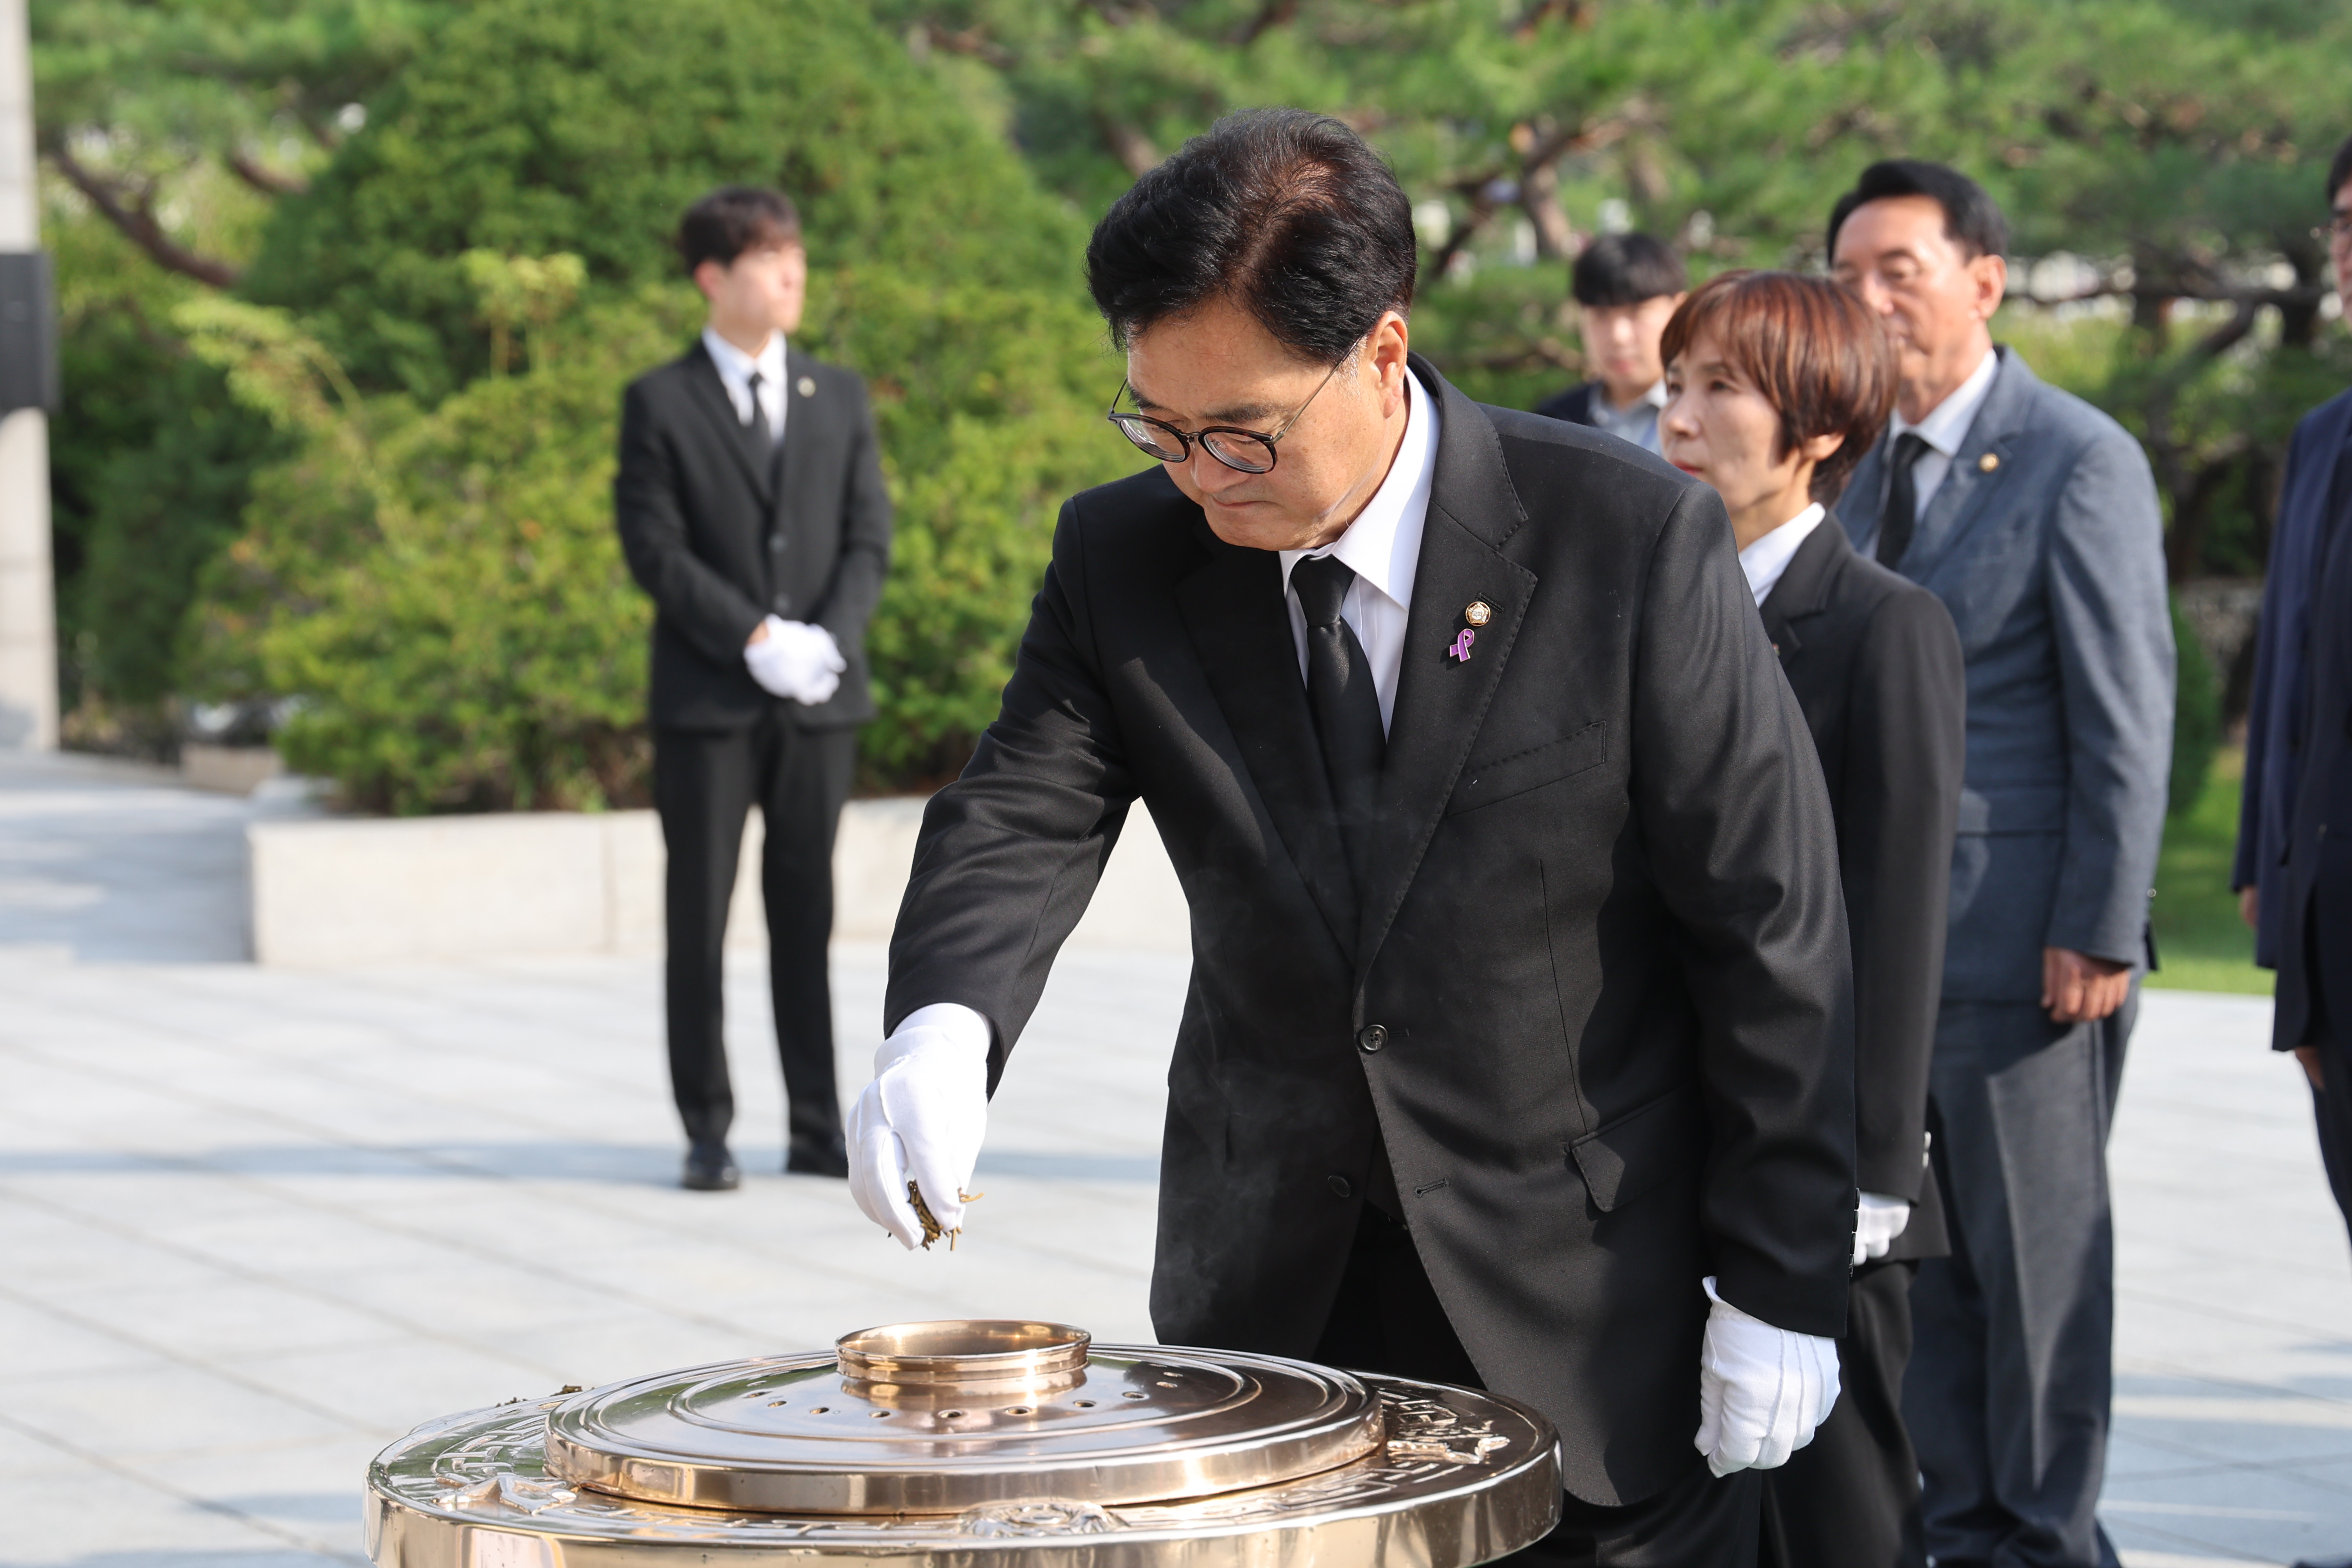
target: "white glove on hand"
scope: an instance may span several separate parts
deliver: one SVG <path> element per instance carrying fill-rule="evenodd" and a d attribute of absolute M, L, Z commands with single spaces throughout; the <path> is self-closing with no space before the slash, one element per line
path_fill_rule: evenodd
<path fill-rule="evenodd" d="M 1713 1305 L 1704 1336 L 1701 1368 L 1701 1424 L 1694 1443 L 1718 1479 L 1742 1468 L 1773 1468 L 1785 1463 L 1793 1451 L 1807 1445 L 1835 1403 L 1840 1387 L 1835 1341 L 1780 1330 L 1742 1311 L 1718 1296 L 1714 1276 L 1703 1282 Z"/>
<path fill-rule="evenodd" d="M 985 1021 L 969 1008 L 944 1003 L 923 1007 L 909 1015 L 877 1052 L 877 1076 L 854 1106 L 846 1129 L 851 1193 L 859 1208 L 911 1250 L 923 1243 L 922 1226 L 907 1196 L 909 1178 L 919 1184 L 926 1206 L 941 1228 L 958 1230 L 986 1125 L 989 1037 Z"/>
<path fill-rule="evenodd" d="M 1853 1266 L 1859 1268 L 1865 1261 L 1885 1258 L 1907 1225 L 1912 1206 L 1909 1201 L 1887 1194 L 1862 1192 L 1859 1197 Z"/>
<path fill-rule="evenodd" d="M 824 703 L 835 694 L 846 666 L 831 634 L 820 626 L 787 621 L 771 614 L 763 622 L 769 635 L 744 648 L 746 666 L 756 681 L 770 693 L 810 706 Z"/>

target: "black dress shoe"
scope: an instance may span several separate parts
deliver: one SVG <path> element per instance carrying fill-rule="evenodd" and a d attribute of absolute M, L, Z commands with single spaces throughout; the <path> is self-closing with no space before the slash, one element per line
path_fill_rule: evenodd
<path fill-rule="evenodd" d="M 731 1191 L 740 1185 L 740 1173 L 724 1142 L 696 1143 L 689 1150 L 680 1179 L 681 1187 L 694 1191 Z"/>
<path fill-rule="evenodd" d="M 809 1174 L 846 1179 L 848 1169 L 845 1142 L 837 1133 L 825 1141 L 794 1139 L 789 1146 L 784 1169 L 787 1173 Z"/>
<path fill-rule="evenodd" d="M 2324 1558 L 2298 1559 L 2294 1568 L 2352 1568 L 2352 1555 L 2341 1555 Z"/>

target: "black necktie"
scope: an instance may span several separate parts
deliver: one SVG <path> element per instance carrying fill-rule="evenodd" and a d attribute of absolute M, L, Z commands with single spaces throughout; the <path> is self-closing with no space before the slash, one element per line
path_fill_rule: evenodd
<path fill-rule="evenodd" d="M 744 432 L 763 447 L 769 432 L 760 400 L 760 390 L 764 384 L 761 373 L 755 368 L 749 375 L 747 385 L 749 396 L 749 412 L 743 422 Z"/>
<path fill-rule="evenodd" d="M 1341 834 L 1360 892 L 1363 890 L 1363 858 L 1385 746 L 1385 734 L 1369 659 L 1354 632 L 1341 617 L 1341 605 L 1357 574 L 1335 557 L 1300 559 L 1292 569 L 1290 584 L 1301 605 L 1307 625 L 1307 685 L 1309 703 L 1337 809 Z"/>
<path fill-rule="evenodd" d="M 1370 661 L 1354 632 L 1341 617 L 1341 607 L 1356 572 L 1334 557 L 1301 558 L 1292 568 L 1290 582 L 1307 622 L 1307 682 L 1309 703 L 1338 812 L 1342 840 L 1360 898 L 1367 891 L 1365 859 L 1386 741 Z M 1366 1198 L 1392 1220 L 1402 1219 L 1402 1206 L 1382 1139 L 1376 1132 L 1368 1159 Z"/>
<path fill-rule="evenodd" d="M 1889 484 L 1885 502 L 1882 509 L 1876 551 L 1876 560 L 1892 570 L 1897 567 L 1914 534 L 1917 518 L 1917 503 L 1914 470 L 1918 458 L 1929 449 L 1928 442 L 1915 432 L 1906 432 L 1896 437 L 1890 458 Z"/>

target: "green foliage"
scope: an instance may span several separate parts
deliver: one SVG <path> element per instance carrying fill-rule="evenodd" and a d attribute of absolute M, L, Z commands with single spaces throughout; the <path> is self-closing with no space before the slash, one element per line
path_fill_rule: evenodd
<path fill-rule="evenodd" d="M 305 197 L 284 207 L 252 277 L 263 297 L 291 277 L 292 307 L 215 300 L 181 307 L 173 323 L 247 406 L 264 412 L 301 450 L 258 479 L 247 533 L 210 574 L 191 656 L 192 688 L 211 698 L 297 694 L 302 705 L 280 740 L 294 764 L 337 778 L 352 800 L 391 811 L 593 805 L 643 799 L 645 600 L 621 569 L 608 500 L 615 417 L 625 380 L 679 353 L 701 318 L 664 238 L 684 204 L 715 183 L 796 175 L 814 264 L 803 346 L 868 377 L 898 514 L 896 562 L 869 644 L 882 717 L 864 736 L 869 780 L 932 778 L 958 768 L 995 705 L 1064 495 L 1133 468 L 1133 455 L 1098 419 L 1118 374 L 1073 278 L 1083 231 L 999 143 L 846 6 L 810 0 L 776 9 L 739 0 L 697 0 L 653 38 L 624 4 L 493 0 L 401 78 L 379 112 Z M 519 256 L 477 242 L 527 230 L 562 250 Z M 614 101 L 661 107 L 614 122 Z"/>
<path fill-rule="evenodd" d="M 848 0 L 676 0 L 651 26 L 645 8 L 614 0 L 495 0 L 466 9 L 371 108 L 369 122 L 304 195 L 282 204 L 245 286 L 255 300 L 299 310 L 362 385 L 437 401 L 489 364 L 463 254 L 475 248 L 523 257 L 573 252 L 597 285 L 630 286 L 677 272 L 668 239 L 687 201 L 729 181 L 780 184 L 796 196 L 818 268 L 905 264 L 937 280 L 1018 289 L 1069 285 L 1084 230 Z"/>
<path fill-rule="evenodd" d="M 2192 812 L 2200 801 L 2223 740 L 2221 684 L 2199 638 L 2182 613 L 2176 597 L 2169 605 L 2177 655 L 2173 748 L 2168 784 L 2168 813 L 2176 816 Z"/>
<path fill-rule="evenodd" d="M 2160 966 L 2147 983 L 2156 987 L 2271 994 L 2273 976 L 2253 963 L 2253 935 L 2240 915 L 2237 897 L 2230 889 L 2242 795 L 2243 753 L 2238 748 L 2225 748 L 2216 756 L 2210 781 L 2198 792 L 2194 806 L 2168 816 L 2157 876 L 2151 919 Z"/>
<path fill-rule="evenodd" d="M 163 729 L 156 710 L 179 686 L 179 651 L 184 616 L 205 564 L 239 531 L 253 469 L 285 449 L 267 421 L 227 397 L 220 372 L 190 356 L 172 325 L 171 313 L 195 292 L 192 286 L 141 264 L 104 226 L 52 210 L 46 228 L 60 276 L 62 406 L 49 431 L 62 678 L 68 709 L 83 710 L 75 738 L 89 740 L 88 721 L 100 715 L 147 733 Z"/>

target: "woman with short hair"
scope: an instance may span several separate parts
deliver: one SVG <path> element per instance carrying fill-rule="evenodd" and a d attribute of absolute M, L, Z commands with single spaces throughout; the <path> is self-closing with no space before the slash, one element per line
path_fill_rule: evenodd
<path fill-rule="evenodd" d="M 1762 271 L 1723 274 L 1693 293 L 1668 321 L 1662 342 L 1668 399 L 1659 425 L 1664 457 L 1722 495 L 1746 577 L 1815 742 L 1836 822 L 1853 960 L 1859 1204 L 1848 1328 L 1838 1342 L 1842 1396 L 1811 1444 L 1766 1478 L 1762 1563 L 1788 1568 L 1923 1568 L 1916 1465 L 1898 1402 L 1912 1337 L 1907 1290 L 1918 1259 L 1948 1253 L 1940 1206 L 1926 1161 L 1928 1070 L 1942 973 L 1948 896 L 1965 747 L 1963 662 L 1953 621 L 1936 595 L 1854 552 L 1830 507 L 1885 425 L 1897 391 L 1895 353 L 1879 320 L 1855 294 L 1827 279 Z"/>

